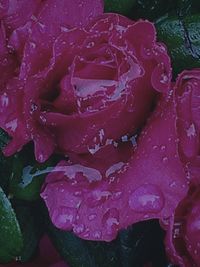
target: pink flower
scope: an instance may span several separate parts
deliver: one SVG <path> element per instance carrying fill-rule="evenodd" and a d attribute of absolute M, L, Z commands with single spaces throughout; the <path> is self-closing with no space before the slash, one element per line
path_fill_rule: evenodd
<path fill-rule="evenodd" d="M 200 104 L 199 98 L 200 94 L 200 69 L 195 69 L 191 71 L 185 71 L 180 74 L 177 80 L 175 87 L 176 96 L 175 100 L 177 112 L 177 128 L 179 135 L 179 152 L 183 162 L 185 163 L 188 183 L 190 183 L 190 189 L 185 197 L 181 201 L 170 219 L 170 225 L 166 227 L 167 231 L 166 245 L 168 254 L 173 262 L 183 267 L 199 266 L 200 259 L 199 242 L 200 235 L 199 232 L 199 222 L 200 200 L 199 196 L 200 168 L 199 142 L 200 120 L 199 104 Z"/>
<path fill-rule="evenodd" d="M 2 89 L 0 105 L 0 126 L 10 134 L 13 138 L 9 145 L 5 148 L 4 153 L 10 155 L 21 149 L 23 145 L 32 140 L 35 145 L 35 154 L 38 161 L 43 162 L 54 152 L 65 154 L 72 153 L 95 153 L 99 148 L 126 135 L 131 135 L 142 126 L 151 109 L 154 99 L 158 92 L 168 92 L 171 78 L 170 60 L 164 45 L 156 42 L 156 32 L 153 24 L 145 21 L 134 22 L 122 16 L 115 14 L 108 14 L 97 16 L 102 13 L 102 1 L 86 1 L 81 8 L 80 14 L 75 14 L 79 1 L 70 2 L 70 6 L 66 5 L 66 1 L 47 1 L 43 4 L 38 3 L 38 7 L 33 16 L 34 21 L 28 22 L 28 34 L 11 34 L 10 44 L 19 56 L 20 63 L 18 72 L 13 79 L 9 79 L 6 89 Z M 49 23 L 50 19 L 55 21 L 54 25 Z"/>
<path fill-rule="evenodd" d="M 71 162 L 62 161 L 46 179 L 46 185 L 43 189 L 42 195 L 47 205 L 53 223 L 59 228 L 67 230 L 72 230 L 79 236 L 86 239 L 110 241 L 116 237 L 118 230 L 138 221 L 154 218 L 159 218 L 163 225 L 168 221 L 179 203 L 187 195 L 188 183 L 199 183 L 199 154 L 198 99 L 200 70 L 184 71 L 178 78 L 173 90 L 167 95 L 162 96 L 147 124 L 140 135 L 137 148 L 134 153 L 130 151 L 128 145 L 125 149 L 123 144 L 119 143 L 117 148 L 112 151 L 108 149 L 106 153 L 100 150 L 92 160 L 87 157 L 71 157 Z M 106 154 L 114 161 L 102 161 Z"/>
<path fill-rule="evenodd" d="M 122 156 L 111 165 L 106 162 L 97 165 L 97 159 L 93 162 L 83 158 L 75 159 L 72 163 L 64 161 L 60 162 L 53 172 L 46 177 L 46 184 L 41 195 L 44 199 L 48 207 L 50 216 L 54 224 L 59 228 L 66 230 L 73 230 L 76 234 L 82 238 L 92 240 L 103 240 L 110 241 L 116 237 L 118 230 L 125 228 L 129 225 L 139 221 L 154 218 L 159 218 L 163 221 L 170 217 L 178 203 L 185 195 L 187 191 L 187 181 L 184 166 L 180 158 L 177 143 L 176 120 L 177 119 L 175 107 L 170 96 L 168 100 L 165 98 L 161 101 L 147 125 L 142 132 L 136 151 L 129 159 L 122 158 L 123 153 L 127 154 L 127 150 L 122 151 L 120 145 L 116 150 Z M 100 159 L 107 154 L 102 154 Z"/>
<path fill-rule="evenodd" d="M 43 77 L 46 84 L 45 75 L 41 73 L 46 67 L 50 69 L 51 65 L 49 61 L 53 54 L 53 45 L 57 37 L 64 32 L 76 27 L 82 27 L 87 24 L 94 17 L 103 13 L 103 4 L 102 0 L 97 1 L 89 0 L 81 2 L 77 0 L 72 1 L 58 0 L 48 0 L 44 1 L 38 0 L 30 0 L 28 6 L 26 0 L 19 1 L 15 0 L 7 0 L 2 3 L 0 11 L 1 24 L 0 25 L 0 70 L 2 74 L 0 80 L 0 127 L 6 130 L 13 139 L 5 150 L 5 155 L 10 155 L 21 149 L 23 145 L 32 140 L 37 140 L 36 151 L 38 146 L 40 147 L 41 142 L 45 141 L 44 145 L 46 150 L 44 157 L 52 151 L 52 146 L 51 133 L 42 130 L 39 122 L 34 123 L 37 130 L 37 134 L 31 130 L 31 116 L 27 117 L 26 110 L 28 105 L 26 84 L 32 75 L 36 74 L 35 84 Z M 36 105 L 32 104 L 31 110 L 34 111 Z M 39 86 L 38 88 L 31 88 L 36 91 L 40 90 Z M 57 81 L 57 76 L 55 76 L 53 81 Z M 56 89 L 53 86 L 52 90 Z M 40 155 L 40 162 L 42 160 Z"/>
<path fill-rule="evenodd" d="M 176 210 L 175 214 L 171 217 L 169 226 L 167 229 L 166 245 L 166 249 L 170 259 L 174 264 L 178 264 L 181 267 L 198 267 L 200 260 L 200 242 L 199 244 L 200 236 L 199 226 L 200 216 L 200 194 L 199 187 L 194 187 L 192 186 L 189 191 L 187 196 L 181 201 Z"/>

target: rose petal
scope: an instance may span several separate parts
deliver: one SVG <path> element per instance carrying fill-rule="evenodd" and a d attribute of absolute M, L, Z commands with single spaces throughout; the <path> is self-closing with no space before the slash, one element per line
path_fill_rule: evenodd
<path fill-rule="evenodd" d="M 0 90 L 1 92 L 4 88 L 9 79 L 14 75 L 14 70 L 15 72 L 16 66 L 15 57 L 8 51 L 7 44 L 6 34 L 4 25 L 1 21 L 0 23 L 0 70 L 1 74 L 0 81 Z"/>
<path fill-rule="evenodd" d="M 78 171 L 76 165 L 69 166 L 69 163 L 62 162 L 58 181 L 58 177 L 56 171 L 48 176 L 46 182 L 46 186 L 41 195 L 44 199 L 46 203 L 53 222 L 56 226 L 62 229 L 72 229 L 76 234 L 82 238 L 92 240 L 103 240 L 110 241 L 116 237 L 118 230 L 138 221 L 153 218 L 160 218 L 165 219 L 169 217 L 174 210 L 180 200 L 185 195 L 187 188 L 186 174 L 178 155 L 176 128 L 176 114 L 173 104 L 161 102 L 143 133 L 136 151 L 128 165 L 126 164 L 112 166 L 103 174 L 98 170 L 102 176 L 102 180 L 98 180 L 98 176 L 93 176 L 94 168 L 85 174 L 84 168 L 87 166 L 79 166 Z M 93 177 L 99 181 L 94 182 L 88 182 Z"/>
<path fill-rule="evenodd" d="M 3 0 L 1 1 L 0 12 L 0 19 L 1 19 L 6 15 L 8 8 L 9 4 L 9 0 Z"/>
<path fill-rule="evenodd" d="M 97 16 L 103 13 L 103 1 L 101 0 L 95 1 L 91 0 L 87 1 L 81 1 L 77 0 L 73 1 L 57 0 L 48 0 L 43 6 L 40 13 L 37 18 L 37 22 L 32 29 L 30 40 L 26 45 L 21 70 L 20 77 L 24 79 L 29 75 L 34 73 L 36 69 L 40 68 L 44 68 L 49 61 L 51 56 L 50 52 L 52 48 L 53 41 L 62 33 L 70 30 L 75 27 L 81 27 L 86 26 L 93 17 Z M 26 66 L 29 66 L 28 70 Z M 50 22 L 54 21 L 54 23 Z"/>
<path fill-rule="evenodd" d="M 29 21 L 31 17 L 35 12 L 39 6 L 41 2 L 41 0 L 29 0 L 28 4 L 27 5 L 27 0 L 9 0 L 8 6 L 9 6 L 6 14 L 3 19 L 7 30 L 10 33 L 19 27 L 24 25 L 28 21 Z"/>
<path fill-rule="evenodd" d="M 199 237 L 200 239 L 199 226 L 200 215 L 199 217 L 200 207 L 199 188 L 192 185 L 189 190 L 187 196 L 181 201 L 176 209 L 175 213 L 171 218 L 169 226 L 166 227 L 167 231 L 167 235 L 165 240 L 167 252 L 172 262 L 181 266 L 188 267 L 194 266 L 198 266 L 200 260 Z"/>
<path fill-rule="evenodd" d="M 13 139 L 4 150 L 5 155 L 9 156 L 18 151 L 22 148 L 23 145 L 27 143 L 30 139 L 27 133 L 27 130 L 25 124 L 24 126 L 23 106 L 20 104 L 23 97 L 23 83 L 21 82 L 17 79 L 12 79 L 7 86 L 7 90 L 6 91 L 1 93 L 0 96 L 0 110 L 1 114 L 0 119 L 0 127 L 4 129 Z"/>
<path fill-rule="evenodd" d="M 176 96 L 177 107 L 178 121 L 178 130 L 180 138 L 180 150 L 182 157 L 185 162 L 190 162 L 195 159 L 199 153 L 199 136 L 200 126 L 199 121 L 200 117 L 199 110 L 200 103 L 199 99 L 200 95 L 200 69 L 195 70 L 187 71 L 182 72 L 179 76 L 176 82 L 175 88 Z"/>

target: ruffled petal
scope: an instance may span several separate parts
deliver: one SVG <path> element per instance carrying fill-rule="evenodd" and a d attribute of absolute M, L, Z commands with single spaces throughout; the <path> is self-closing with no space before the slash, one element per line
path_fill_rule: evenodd
<path fill-rule="evenodd" d="M 176 116 L 175 109 L 172 102 L 170 103 L 161 102 L 159 106 L 146 127 L 139 142 L 138 147 L 130 162 L 119 162 L 111 166 L 104 172 L 100 169 L 91 168 L 87 165 L 75 165 L 65 162 L 61 162 L 55 170 L 46 178 L 46 185 L 41 195 L 45 201 L 48 208 L 53 223 L 59 228 L 67 230 L 72 230 L 81 238 L 92 240 L 102 240 L 109 241 L 115 238 L 119 229 L 125 228 L 129 225 L 138 221 L 153 218 L 159 218 L 164 220 L 170 217 L 176 206 L 186 193 L 187 189 L 187 184 L 186 173 L 178 155 L 176 125 Z"/>
<path fill-rule="evenodd" d="M 23 83 L 17 79 L 12 79 L 9 83 L 6 90 L 0 94 L 0 127 L 2 128 L 13 138 L 9 144 L 5 147 L 4 152 L 7 157 L 18 151 L 23 147 L 23 145 L 30 141 L 30 138 L 27 132 L 26 126 L 24 122 L 23 109 L 22 101 L 24 92 L 23 91 Z"/>
<path fill-rule="evenodd" d="M 167 232 L 166 241 L 165 239 L 166 246 L 166 250 L 170 259 L 171 259 L 172 263 L 177 264 L 184 267 L 198 266 L 200 261 L 200 248 L 199 244 L 200 232 L 199 233 L 200 207 L 199 188 L 192 185 L 187 195 L 179 204 L 169 223 L 169 226 L 166 228 Z"/>

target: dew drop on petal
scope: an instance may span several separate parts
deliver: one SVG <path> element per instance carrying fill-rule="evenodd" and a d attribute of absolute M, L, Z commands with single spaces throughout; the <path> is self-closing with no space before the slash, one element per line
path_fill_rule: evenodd
<path fill-rule="evenodd" d="M 102 219 L 102 221 L 105 231 L 106 229 L 107 234 L 113 236 L 111 235 L 116 235 L 114 234 L 118 231 L 119 225 L 119 212 L 116 208 L 112 208 L 108 210 L 104 215 Z"/>
<path fill-rule="evenodd" d="M 80 234 L 84 232 L 85 228 L 86 227 L 82 224 L 78 225 L 75 225 L 73 229 L 74 233 L 76 234 Z"/>
<path fill-rule="evenodd" d="M 96 214 L 90 214 L 88 217 L 89 222 L 90 221 L 94 220 L 97 216 Z"/>
<path fill-rule="evenodd" d="M 62 206 L 54 210 L 52 218 L 52 221 L 58 228 L 66 230 L 71 230 L 73 224 L 76 218 L 77 212 L 77 210 L 75 208 L 65 207 Z"/>
<path fill-rule="evenodd" d="M 149 212 L 156 213 L 160 211 L 163 208 L 164 204 L 164 198 L 162 193 L 158 187 L 154 185 L 143 185 L 138 188 L 130 195 L 129 200 L 129 204 L 130 208 L 139 213 L 144 213 Z"/>
<path fill-rule="evenodd" d="M 101 231 L 97 230 L 98 231 L 95 231 L 93 235 L 96 240 L 101 238 L 102 234 Z"/>

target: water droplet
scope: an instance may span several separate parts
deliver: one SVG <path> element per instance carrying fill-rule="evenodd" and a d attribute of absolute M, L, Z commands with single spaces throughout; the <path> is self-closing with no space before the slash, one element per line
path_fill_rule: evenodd
<path fill-rule="evenodd" d="M 44 116 L 40 115 L 40 120 L 44 123 L 46 123 L 47 120 L 46 119 Z"/>
<path fill-rule="evenodd" d="M 75 221 L 77 213 L 77 210 L 74 208 L 66 207 L 62 206 L 54 210 L 52 218 L 52 222 L 59 228 L 66 230 L 71 230 L 72 226 L 72 225 Z"/>
<path fill-rule="evenodd" d="M 180 228 L 174 228 L 173 231 L 173 238 L 175 239 L 179 237 L 180 233 Z"/>
<path fill-rule="evenodd" d="M 119 163 L 114 164 L 110 167 L 108 168 L 106 172 L 106 176 L 107 178 L 111 175 L 118 173 L 120 173 L 120 172 L 124 166 L 126 164 L 122 162 L 117 162 Z"/>
<path fill-rule="evenodd" d="M 102 204 L 112 195 L 111 192 L 107 191 L 95 190 L 91 192 L 90 192 L 87 198 L 87 200 L 86 200 L 89 207 L 94 207 Z"/>
<path fill-rule="evenodd" d="M 8 59 L 6 58 L 2 60 L 1 64 L 4 66 L 6 66 L 8 63 Z"/>
<path fill-rule="evenodd" d="M 174 181 L 170 183 L 169 186 L 172 187 L 176 186 L 176 182 Z"/>
<path fill-rule="evenodd" d="M 100 144 L 95 144 L 94 147 L 90 148 L 92 147 L 88 147 L 88 151 L 91 152 L 89 153 L 93 155 L 94 154 L 98 151 L 99 151 L 100 148 Z"/>
<path fill-rule="evenodd" d="M 129 200 L 129 204 L 130 208 L 139 213 L 149 212 L 156 213 L 160 211 L 163 208 L 164 204 L 164 198 L 162 193 L 159 188 L 155 185 L 142 185 L 133 192 L 130 196 Z"/>
<path fill-rule="evenodd" d="M 161 151 L 165 151 L 166 147 L 167 146 L 162 145 L 161 147 Z"/>
<path fill-rule="evenodd" d="M 9 103 L 9 99 L 7 94 L 5 92 L 1 97 L 1 103 L 2 107 L 7 107 Z"/>
<path fill-rule="evenodd" d="M 69 29 L 63 26 L 61 26 L 61 31 L 64 32 L 69 32 Z"/>
<path fill-rule="evenodd" d="M 16 119 L 13 120 L 5 124 L 6 128 L 12 130 L 10 131 L 15 132 L 18 126 L 18 120 Z"/>
<path fill-rule="evenodd" d="M 100 239 L 102 235 L 101 231 L 97 230 L 98 231 L 95 231 L 93 235 L 95 239 Z"/>
<path fill-rule="evenodd" d="M 152 53 L 151 49 L 146 47 L 142 47 L 141 51 L 141 55 L 145 58 L 149 58 L 152 54 Z"/>
<path fill-rule="evenodd" d="M 192 137 L 196 136 L 196 132 L 194 124 L 191 124 L 189 128 L 187 130 L 187 136 L 191 138 Z"/>
<path fill-rule="evenodd" d="M 76 234 L 80 234 L 84 232 L 85 228 L 86 227 L 82 224 L 78 225 L 75 225 L 73 228 L 74 233 Z"/>
<path fill-rule="evenodd" d="M 168 83 L 169 79 L 167 75 L 166 74 L 162 74 L 161 76 L 160 83 L 164 84 Z"/>
<path fill-rule="evenodd" d="M 91 48 L 96 44 L 93 42 L 89 42 L 86 47 L 87 48 Z"/>
<path fill-rule="evenodd" d="M 90 214 L 88 217 L 89 222 L 90 221 L 94 220 L 97 216 L 96 214 Z"/>
<path fill-rule="evenodd" d="M 32 42 L 29 43 L 31 48 L 34 49 L 36 48 L 36 44 Z"/>
<path fill-rule="evenodd" d="M 128 137 L 129 136 L 125 135 L 121 137 L 122 142 L 127 142 L 128 141 Z"/>
<path fill-rule="evenodd" d="M 122 195 L 122 192 L 118 191 L 120 192 L 113 193 L 112 198 L 114 200 L 120 199 Z"/>
<path fill-rule="evenodd" d="M 30 112 L 31 114 L 37 110 L 38 108 L 37 104 L 33 103 L 31 104 L 31 108 Z"/>
<path fill-rule="evenodd" d="M 108 210 L 104 215 L 102 219 L 102 224 L 103 222 L 104 227 L 106 230 L 107 234 L 111 235 L 115 234 L 118 231 L 119 227 L 119 212 L 116 208 L 112 208 Z"/>
<path fill-rule="evenodd" d="M 44 160 L 44 155 L 43 154 L 39 154 L 37 157 L 37 158 L 39 162 L 43 162 Z"/>
<path fill-rule="evenodd" d="M 163 163 L 166 163 L 164 164 L 168 163 L 168 159 L 169 158 L 165 157 L 162 159 Z"/>

